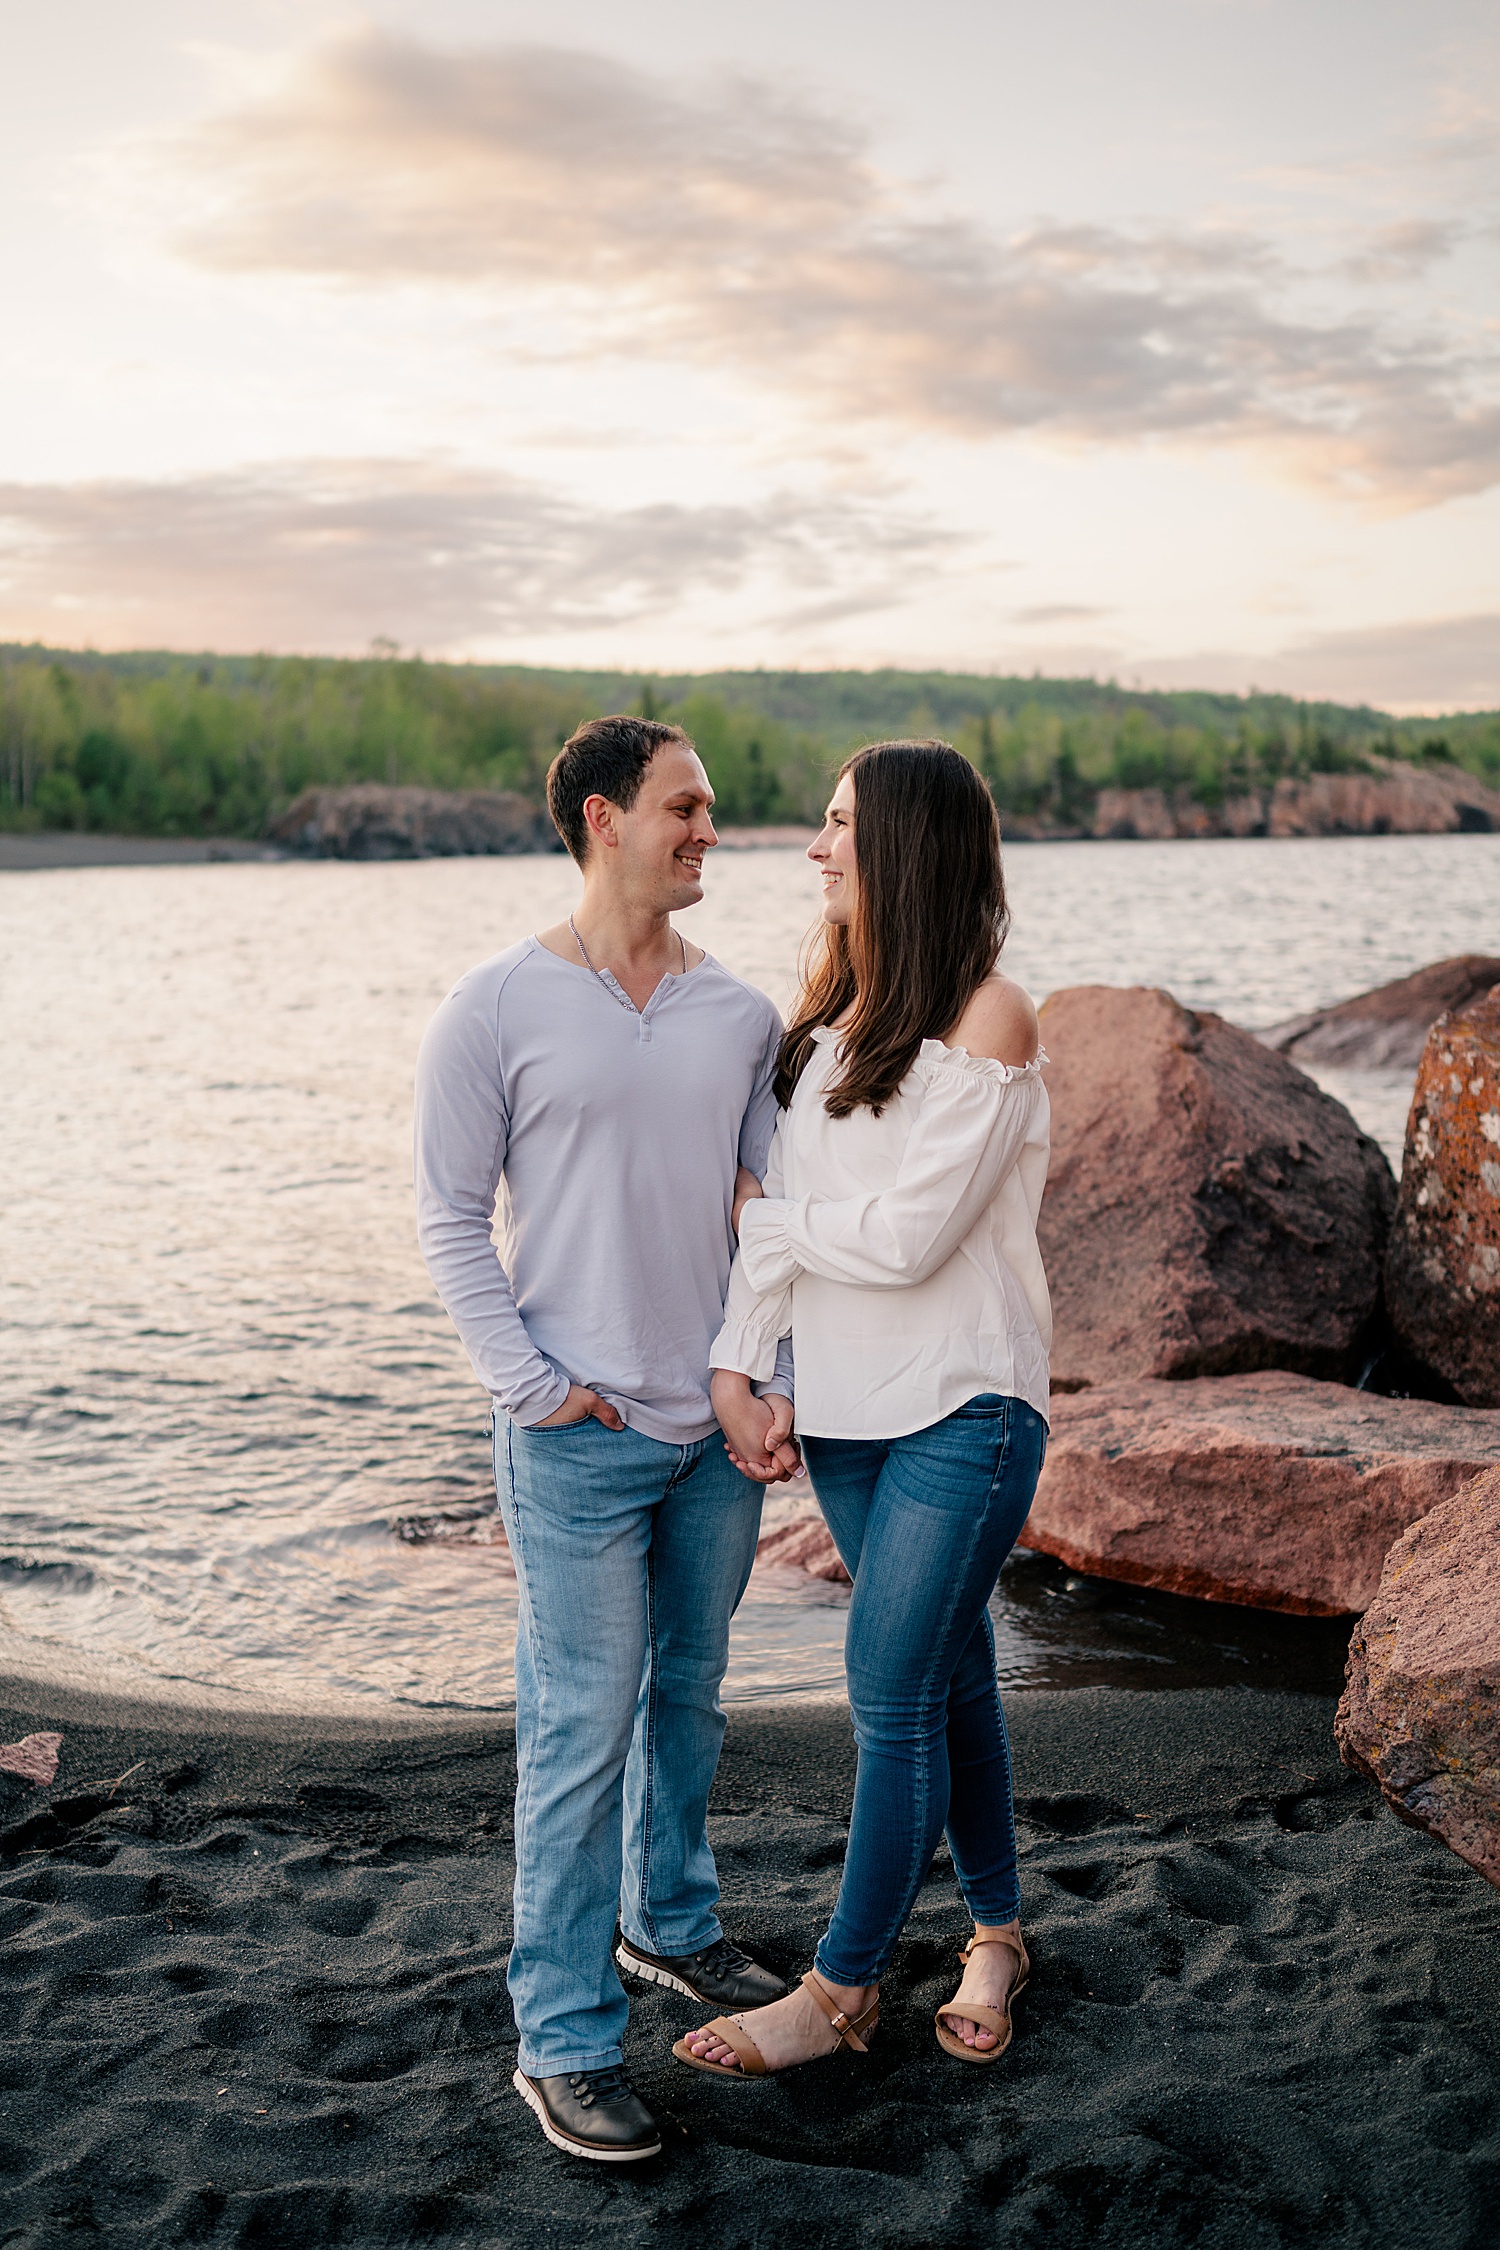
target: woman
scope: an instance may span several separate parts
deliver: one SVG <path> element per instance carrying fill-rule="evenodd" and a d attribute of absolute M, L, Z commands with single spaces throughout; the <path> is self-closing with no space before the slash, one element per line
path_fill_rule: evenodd
<path fill-rule="evenodd" d="M 1034 1230 L 1048 1158 L 1048 1110 L 1033 1005 L 996 967 L 1007 923 L 996 810 L 969 762 L 941 742 L 891 742 L 864 748 L 844 766 L 811 857 L 823 876 L 821 948 L 780 1051 L 781 1117 L 761 1197 L 749 1192 L 734 1205 L 740 1245 L 714 1361 L 714 1404 L 733 1456 L 743 1462 L 762 1442 L 752 1383 L 771 1374 L 779 1335 L 792 1331 L 799 1434 L 823 1512 L 853 1581 L 846 1642 L 848 1688 L 859 1755 L 850 1836 L 838 1901 L 809 1976 L 771 2006 L 716 2021 L 675 2045 L 680 2061 L 727 2076 L 756 2076 L 866 2042 L 878 2019 L 878 1986 L 944 1829 L 974 1928 L 957 1994 L 937 2014 L 938 2043 L 967 2062 L 993 2063 L 1011 2039 L 1010 2005 L 1030 1969 L 1020 1932 L 1010 1764 L 986 1602 L 1028 1511 L 1045 1450 L 1051 1313 Z"/>

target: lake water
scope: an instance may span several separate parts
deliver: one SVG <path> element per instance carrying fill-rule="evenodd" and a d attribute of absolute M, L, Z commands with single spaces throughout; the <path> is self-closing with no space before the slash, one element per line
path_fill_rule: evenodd
<path fill-rule="evenodd" d="M 307 1702 L 507 1705 L 515 1592 L 502 1546 L 400 1540 L 396 1518 L 474 1505 L 487 1481 L 486 1407 L 413 1247 L 409 1180 L 409 1090 L 414 1050 L 437 1000 L 463 969 L 570 908 L 578 880 L 563 858 L 350 866 L 331 863 L 112 868 L 0 875 L 0 1114 L 5 1166 L 0 1228 L 0 1657 Z M 1038 997 L 1073 982 L 1153 983 L 1256 1027 L 1467 950 L 1500 951 L 1500 837 L 1017 846 L 1007 861 L 1016 919 L 1007 963 Z M 1015 1558 L 994 1603 L 1002 1677 L 1011 1686 L 1233 1679 L 1312 1685 L 1336 1656 L 1339 1633 L 1079 1582 L 1038 1558 Z M 709 865 L 709 899 L 684 920 L 691 934 L 784 1005 L 813 903 L 811 873 L 798 852 L 725 852 Z M 759 1572 L 735 1625 L 730 1697 L 838 1689 L 843 1596 L 791 1573 Z M 1324 1076 L 1397 1160 L 1409 1087 L 1398 1074 Z"/>

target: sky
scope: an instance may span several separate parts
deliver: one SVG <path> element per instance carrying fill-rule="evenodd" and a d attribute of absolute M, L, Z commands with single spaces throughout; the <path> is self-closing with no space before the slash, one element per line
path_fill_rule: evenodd
<path fill-rule="evenodd" d="M 362 653 L 378 638 L 430 656 L 654 670 L 843 665 L 1091 675 L 1146 685 L 1278 689 L 1411 710 L 1500 706 L 1500 19 L 1491 0 L 935 0 L 758 0 L 391 0 L 355 11 L 310 0 L 0 0 L 0 639 L 80 646 Z"/>

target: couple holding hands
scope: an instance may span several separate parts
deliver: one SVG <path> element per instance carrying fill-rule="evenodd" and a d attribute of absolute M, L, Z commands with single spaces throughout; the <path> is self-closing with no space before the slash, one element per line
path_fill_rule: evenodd
<path fill-rule="evenodd" d="M 518 1580 L 516 1882 L 508 1981 L 521 2041 L 515 2085 L 552 2143 L 576 2156 L 626 2163 L 658 2153 L 659 2128 L 622 2067 L 627 2003 L 615 1966 L 723 2011 L 672 2050 L 686 2066 L 743 2082 L 844 2048 L 861 2054 L 878 2025 L 878 1986 L 944 1830 L 974 1930 L 935 2033 L 946 2052 L 971 2064 L 997 2061 L 1029 1966 L 1020 1928 L 1010 1763 L 986 1603 L 1029 1508 L 1046 1445 L 1050 1311 L 1035 1229 L 1048 1161 L 1048 1110 L 1032 1003 L 996 966 L 1007 923 L 998 824 L 988 790 L 961 755 L 939 742 L 877 743 L 847 761 L 810 854 L 822 882 L 822 924 L 789 1028 L 767 998 L 677 933 L 670 915 L 700 900 L 713 792 L 689 738 L 659 721 L 609 716 L 580 727 L 548 774 L 550 811 L 585 880 L 576 914 L 474 969 L 444 1001 L 423 1043 L 417 1083 L 416 1174 L 420 1243 L 432 1277 L 495 1407 L 496 1488 Z M 764 1487 L 804 1471 L 852 1579 L 845 1666 L 859 1760 L 847 1851 L 835 1909 L 809 1972 L 789 1989 L 723 1935 L 705 1812 L 722 1739 L 728 1629 L 753 1563 Z M 504 1253 L 491 1238 L 499 1196 Z"/>

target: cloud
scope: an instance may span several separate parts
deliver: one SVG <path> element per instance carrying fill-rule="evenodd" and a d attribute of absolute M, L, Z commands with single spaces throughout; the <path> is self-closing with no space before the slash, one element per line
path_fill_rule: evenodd
<path fill-rule="evenodd" d="M 217 118 L 167 152 L 173 178 L 190 186 L 196 214 L 176 235 L 187 256 L 223 272 L 289 271 L 362 286 L 446 283 L 542 294 L 574 321 L 575 349 L 648 351 L 706 360 L 784 389 L 813 413 L 979 438 L 1028 431 L 1068 440 L 1247 443 L 1279 454 L 1300 476 L 1391 505 L 1421 505 L 1500 480 L 1500 399 L 1493 339 L 1467 329 L 1402 327 L 1383 300 L 1333 313 L 1328 280 L 1297 271 L 1270 243 L 1245 234 L 1038 225 L 1009 237 L 941 209 L 879 172 L 849 124 L 743 78 L 687 90 L 601 57 L 526 46 L 448 52 L 369 28 L 306 51 L 274 94 Z M 1421 270 L 1448 247 L 1442 227 L 1411 225 L 1368 247 L 1364 280 Z M 1356 286 L 1346 259 L 1338 290 Z"/>
<path fill-rule="evenodd" d="M 1156 686 L 1215 686 L 1238 691 L 1250 686 L 1307 698 L 1369 703 L 1381 709 L 1410 712 L 1500 708 L 1500 612 L 1412 621 L 1310 635 L 1268 655 L 1218 651 L 1175 659 L 1142 661 L 1139 671 Z"/>
<path fill-rule="evenodd" d="M 1367 241 L 1343 263 L 1343 270 L 1355 280 L 1380 283 L 1409 280 L 1423 275 L 1457 249 L 1470 231 L 1452 220 L 1416 219 L 1392 224 L 1374 231 Z"/>
<path fill-rule="evenodd" d="M 1058 602 L 1033 605 L 1019 609 L 1013 614 L 1016 623 L 1029 625 L 1039 625 L 1097 619 L 1110 614 L 1109 610 L 1092 605 Z"/>
<path fill-rule="evenodd" d="M 1500 708 L 1500 614 L 1491 613 L 1394 624 L 1313 635 L 1280 652 L 1267 669 L 1263 684 L 1296 694 L 1373 702 L 1380 707 L 1409 709 Z"/>
<path fill-rule="evenodd" d="M 8 638 L 86 636 L 98 643 L 285 650 L 362 650 L 377 633 L 434 653 L 515 636 L 598 629 L 679 610 L 702 594 L 759 604 L 783 623 L 818 619 L 835 596 L 841 616 L 881 609 L 909 594 L 913 564 L 932 566 L 952 538 L 854 499 L 776 495 L 757 506 L 665 504 L 603 512 L 522 481 L 424 462 L 322 460 L 156 481 L 0 485 L 0 624 Z"/>

